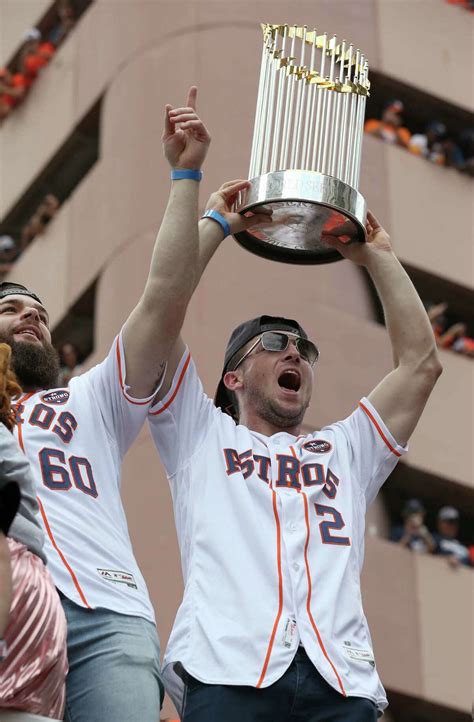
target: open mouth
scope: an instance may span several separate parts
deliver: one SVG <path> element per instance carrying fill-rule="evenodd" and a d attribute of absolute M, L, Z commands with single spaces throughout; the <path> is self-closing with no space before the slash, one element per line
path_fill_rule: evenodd
<path fill-rule="evenodd" d="M 278 378 L 278 383 L 280 387 L 290 391 L 297 392 L 299 391 L 301 385 L 301 381 L 300 374 L 295 370 L 286 369 L 288 370 L 283 371 Z"/>
<path fill-rule="evenodd" d="M 36 340 L 40 340 L 39 333 L 34 328 L 30 327 L 23 327 L 25 328 L 17 329 L 15 332 L 16 335 L 19 335 L 27 337 L 32 337 L 36 339 Z"/>

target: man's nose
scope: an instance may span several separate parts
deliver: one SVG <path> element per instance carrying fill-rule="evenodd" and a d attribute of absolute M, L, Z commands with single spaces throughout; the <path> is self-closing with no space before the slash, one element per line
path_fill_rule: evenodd
<path fill-rule="evenodd" d="M 25 318 L 32 318 L 39 322 L 40 318 L 39 312 L 36 308 L 32 307 L 28 307 L 24 309 L 22 316 Z"/>
<path fill-rule="evenodd" d="M 285 354 L 285 358 L 290 358 L 299 360 L 301 357 L 300 353 L 296 345 L 296 340 L 290 340 L 287 348 Z"/>

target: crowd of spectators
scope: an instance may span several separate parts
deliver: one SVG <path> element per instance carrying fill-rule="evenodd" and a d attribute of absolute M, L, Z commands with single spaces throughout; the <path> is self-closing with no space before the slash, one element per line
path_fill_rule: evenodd
<path fill-rule="evenodd" d="M 59 199 L 52 193 L 47 193 L 31 217 L 21 229 L 18 240 L 9 235 L 4 235 L 0 236 L 0 281 L 10 270 L 12 265 L 35 237 L 42 234 L 51 220 L 59 209 L 60 203 Z"/>
<path fill-rule="evenodd" d="M 404 103 L 400 100 L 391 100 L 384 107 L 381 119 L 368 119 L 365 124 L 365 132 L 380 138 L 387 142 L 399 145 L 413 154 L 418 155 L 438 165 L 455 168 L 460 171 L 474 177 L 474 128 L 467 128 L 455 136 L 451 133 L 443 122 L 436 120 L 429 123 L 423 133 L 414 133 L 405 125 L 404 116 Z"/>
<path fill-rule="evenodd" d="M 467 324 L 462 321 L 450 322 L 448 313 L 448 304 L 444 302 L 429 306 L 427 310 L 438 346 L 470 357 L 474 357 L 474 339 L 468 335 Z"/>
<path fill-rule="evenodd" d="M 438 511 L 436 521 L 437 531 L 430 531 L 425 523 L 426 512 L 422 503 L 417 499 L 408 500 L 402 510 L 402 524 L 393 528 L 391 534 L 390 540 L 418 553 L 427 553 L 445 556 L 450 566 L 457 567 L 462 565 L 469 566 L 474 566 L 474 546 L 467 547 L 458 540 L 460 518 L 459 511 L 451 506 L 444 506 Z"/>
<path fill-rule="evenodd" d="M 56 0 L 56 12 L 57 20 L 45 38 L 38 28 L 29 28 L 24 35 L 22 46 L 11 68 L 5 67 L 0 69 L 0 121 L 5 118 L 23 101 L 32 85 L 37 79 L 41 71 L 50 61 L 59 45 L 72 28 L 76 20 L 74 8 L 71 0 Z"/>

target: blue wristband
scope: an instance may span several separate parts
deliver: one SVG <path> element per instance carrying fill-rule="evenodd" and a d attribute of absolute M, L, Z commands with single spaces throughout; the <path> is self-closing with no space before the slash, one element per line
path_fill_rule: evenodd
<path fill-rule="evenodd" d="M 202 179 L 202 171 L 198 170 L 188 169 L 171 169 L 171 180 L 176 180 L 189 179 L 199 181 Z"/>
<path fill-rule="evenodd" d="M 224 238 L 231 234 L 230 226 L 226 219 L 217 211 L 213 210 L 208 210 L 203 214 L 202 218 L 209 218 L 217 222 L 222 228 L 224 232 Z"/>

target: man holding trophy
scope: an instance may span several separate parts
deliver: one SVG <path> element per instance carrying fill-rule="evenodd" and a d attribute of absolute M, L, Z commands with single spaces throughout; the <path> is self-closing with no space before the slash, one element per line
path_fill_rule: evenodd
<path fill-rule="evenodd" d="M 431 325 L 413 285 L 392 250 L 390 238 L 370 211 L 363 223 L 359 210 L 312 197 L 315 186 L 302 191 L 298 208 L 324 210 L 311 252 L 333 259 L 343 257 L 367 269 L 382 301 L 395 367 L 359 404 L 349 417 L 307 435 L 300 430 L 310 401 L 319 349 L 296 320 L 266 315 L 244 322 L 231 333 L 214 402 L 204 393 L 195 365 L 180 335 L 182 323 L 167 326 L 166 345 L 171 351 L 156 363 L 167 362 L 164 381 L 149 415 L 150 428 L 171 486 L 185 587 L 164 660 L 164 679 L 183 722 L 374 722 L 388 704 L 376 670 L 370 635 L 361 604 L 360 576 L 363 560 L 365 511 L 402 455 L 441 371 Z M 174 305 L 185 308 L 211 256 L 228 234 L 255 234 L 262 255 L 262 243 L 280 245 L 289 210 L 297 199 L 285 179 L 272 185 L 274 191 L 262 197 L 263 182 L 251 180 L 227 182 L 211 197 L 197 233 L 190 234 L 185 253 L 183 240 L 166 248 L 167 268 L 187 268 L 191 282 L 183 286 L 181 297 L 169 297 L 171 319 Z M 180 227 L 197 225 L 197 190 L 203 153 L 197 152 L 192 160 L 194 108 L 184 129 L 175 130 L 172 109 L 167 107 L 164 140 L 165 154 L 173 167 L 180 166 L 180 154 L 186 151 L 187 171 L 172 171 L 173 182 L 187 184 L 178 209 L 165 215 L 167 240 L 178 237 Z M 309 40 L 350 67 L 346 52 L 314 34 Z M 233 205 L 245 195 L 252 199 L 236 212 Z M 261 207 L 260 216 L 244 216 L 246 211 Z M 332 104 L 332 120 L 336 122 L 337 97 Z M 308 95 L 299 112 L 312 104 Z M 277 32 L 292 37 L 285 25 Z M 332 150 L 326 156 L 338 166 Z M 273 221 L 263 215 L 273 209 Z"/>

